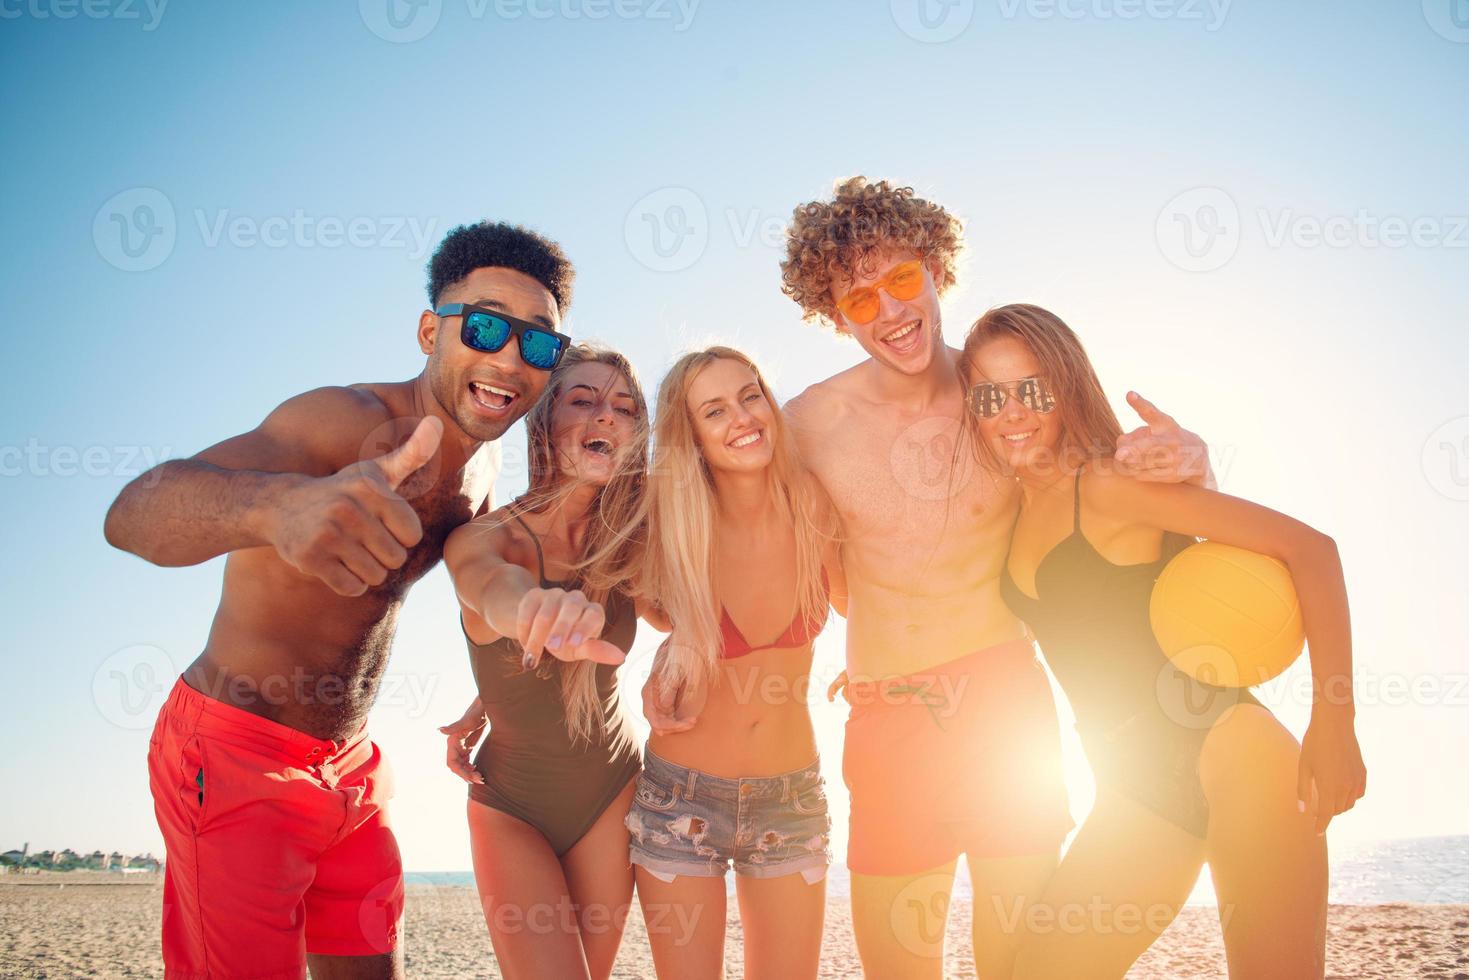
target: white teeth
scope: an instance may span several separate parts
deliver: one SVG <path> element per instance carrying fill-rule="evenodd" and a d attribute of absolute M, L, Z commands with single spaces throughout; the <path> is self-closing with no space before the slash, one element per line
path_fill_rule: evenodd
<path fill-rule="evenodd" d="M 919 324 L 915 322 L 906 327 L 883 338 L 883 342 L 893 342 L 898 341 L 908 336 L 918 328 Z"/>
<path fill-rule="evenodd" d="M 1017 442 L 1027 439 L 1034 434 L 1034 429 L 1033 431 L 1019 434 L 1010 434 L 1002 436 L 1008 441 Z"/>
<path fill-rule="evenodd" d="M 753 444 L 759 440 L 762 434 L 759 430 L 748 434 L 728 444 L 733 448 L 743 448 Z"/>
<path fill-rule="evenodd" d="M 583 448 L 590 451 L 605 455 L 610 455 L 613 447 L 611 442 L 607 440 L 599 438 L 594 438 L 583 443 Z"/>
<path fill-rule="evenodd" d="M 516 396 L 515 392 L 497 387 L 486 383 L 476 382 L 471 382 L 474 386 L 502 397 L 513 400 Z"/>

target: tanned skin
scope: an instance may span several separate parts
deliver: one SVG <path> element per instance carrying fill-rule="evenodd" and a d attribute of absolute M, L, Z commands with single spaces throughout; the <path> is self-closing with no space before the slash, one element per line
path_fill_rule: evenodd
<path fill-rule="evenodd" d="M 997 584 L 1020 500 L 1013 481 L 980 465 L 962 430 L 964 395 L 958 372 L 959 351 L 944 343 L 937 285 L 943 275 L 936 259 L 925 261 L 926 285 L 915 299 L 901 302 L 882 290 L 880 313 L 867 325 L 838 320 L 838 328 L 858 341 L 869 358 L 803 392 L 785 407 L 806 465 L 827 492 L 840 518 L 849 601 L 846 658 L 850 679 L 868 681 L 920 672 L 978 650 L 1025 636 L 1025 627 L 1002 602 Z M 854 932 L 867 975 L 928 980 L 943 975 L 942 934 L 956 862 L 903 877 L 852 874 Z M 980 976 L 1009 976 L 1019 939 L 995 911 L 1038 896 L 1057 865 L 1057 854 L 967 860 L 976 896 L 973 913 L 974 964 Z M 1139 397 L 1129 401 L 1148 426 L 1121 437 L 1118 458 L 1134 457 L 1137 478 L 1163 482 L 1210 481 L 1204 443 Z M 853 289 L 877 283 L 898 264 L 919 257 L 895 242 L 855 277 L 834 280 L 830 294 L 835 303 Z M 904 908 L 935 910 L 916 920 L 893 913 Z"/>
<path fill-rule="evenodd" d="M 186 683 L 208 696 L 321 739 L 345 740 L 361 730 L 384 673 L 401 606 L 410 586 L 440 560 L 448 533 L 486 509 L 498 464 L 496 441 L 541 396 L 548 374 L 525 365 L 514 341 L 495 353 L 479 352 L 460 342 L 460 317 L 440 318 L 425 310 L 418 319 L 417 338 L 428 363 L 410 381 L 317 389 L 288 399 L 251 432 L 232 437 L 186 460 L 164 462 L 127 485 L 109 510 L 104 528 L 108 542 L 160 566 L 185 566 L 228 553 L 221 599 L 204 650 L 183 674 Z M 560 330 L 558 303 L 539 281 L 508 267 L 481 267 L 443 290 L 439 299 L 500 309 L 513 316 Z M 312 975 L 400 976 L 401 950 L 379 957 L 311 957 Z M 514 393 L 507 404 L 473 391 L 471 381 Z"/>

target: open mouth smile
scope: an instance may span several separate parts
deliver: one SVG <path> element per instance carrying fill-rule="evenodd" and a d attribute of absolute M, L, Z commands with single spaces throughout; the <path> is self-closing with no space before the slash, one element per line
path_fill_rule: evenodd
<path fill-rule="evenodd" d="M 498 416 L 506 414 L 512 405 L 521 395 L 510 389 L 484 382 L 473 381 L 468 384 L 472 399 L 478 407 L 490 414 Z"/>
<path fill-rule="evenodd" d="M 739 450 L 753 446 L 763 441 L 764 435 L 764 429 L 753 431 L 727 443 L 728 448 Z"/>
<path fill-rule="evenodd" d="M 921 335 L 921 320 L 914 319 L 905 323 L 896 329 L 881 337 L 879 341 L 899 353 L 907 353 L 917 348 Z"/>

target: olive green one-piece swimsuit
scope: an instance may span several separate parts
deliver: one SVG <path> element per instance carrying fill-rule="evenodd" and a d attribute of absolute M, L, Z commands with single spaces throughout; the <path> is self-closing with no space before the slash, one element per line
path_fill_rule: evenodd
<path fill-rule="evenodd" d="M 473 762 L 485 783 L 468 787 L 471 799 L 524 821 L 542 833 L 560 857 L 583 836 L 640 770 L 639 749 L 633 727 L 621 704 L 615 666 L 599 664 L 595 667 L 597 693 L 601 709 L 591 740 L 574 741 L 568 731 L 560 681 L 556 671 L 526 670 L 522 665 L 522 648 L 514 638 L 504 637 L 482 646 L 467 638 L 474 678 L 489 721 L 489 731 Z M 633 644 L 637 623 L 636 604 L 618 592 L 608 599 L 603 639 L 626 652 Z M 574 584 L 547 580 L 541 543 L 519 515 L 514 515 L 535 542 L 541 588 L 575 588 Z"/>

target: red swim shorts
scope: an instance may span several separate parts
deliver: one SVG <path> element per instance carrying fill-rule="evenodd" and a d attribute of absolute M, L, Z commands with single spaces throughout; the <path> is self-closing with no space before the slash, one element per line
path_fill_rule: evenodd
<path fill-rule="evenodd" d="M 386 954 L 397 945 L 404 894 L 400 855 L 384 807 L 391 794 L 391 775 L 380 750 L 362 732 L 344 743 L 322 740 L 206 696 L 178 680 L 159 716 L 150 741 L 148 760 L 156 815 L 167 849 L 162 932 L 166 977 L 304 977 L 307 953 L 350 956 Z"/>
<path fill-rule="evenodd" d="M 972 859 L 1054 854 L 1073 825 L 1066 794 L 1058 717 L 1048 681 L 1029 641 L 1018 640 L 991 647 L 915 674 L 872 682 L 852 681 L 845 692 L 852 707 L 846 727 L 842 772 L 851 798 L 851 823 L 847 863 L 852 872 L 870 875 L 908 875 L 939 867 L 964 852 Z"/>

